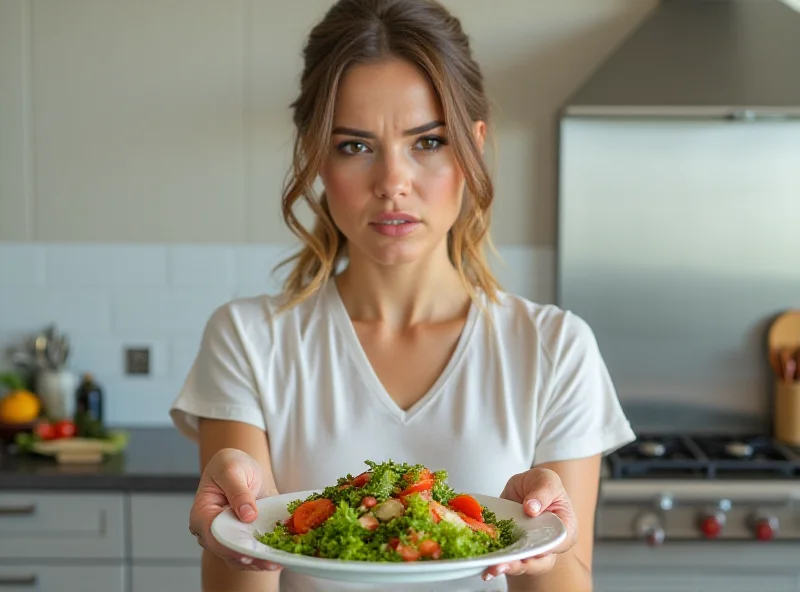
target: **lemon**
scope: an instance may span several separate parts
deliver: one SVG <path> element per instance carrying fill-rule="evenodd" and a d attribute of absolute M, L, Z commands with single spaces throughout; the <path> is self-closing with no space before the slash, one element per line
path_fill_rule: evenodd
<path fill-rule="evenodd" d="M 33 393 L 23 389 L 12 391 L 0 400 L 0 421 L 11 424 L 21 424 L 30 422 L 37 418 L 41 410 L 41 404 L 39 398 Z"/>

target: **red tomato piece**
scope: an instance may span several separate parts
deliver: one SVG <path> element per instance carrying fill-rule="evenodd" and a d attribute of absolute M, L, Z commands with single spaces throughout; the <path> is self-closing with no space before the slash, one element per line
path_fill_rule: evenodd
<path fill-rule="evenodd" d="M 376 506 L 377 504 L 377 500 L 375 497 L 371 496 L 367 496 L 363 498 L 360 505 L 366 508 L 371 508 Z"/>
<path fill-rule="evenodd" d="M 293 524 L 298 534 L 304 534 L 324 523 L 335 511 L 335 506 L 331 500 L 326 498 L 322 498 L 305 502 L 296 509 L 293 515 Z"/>
<path fill-rule="evenodd" d="M 296 530 L 294 526 L 293 519 L 294 515 L 288 517 L 283 523 L 287 528 L 288 532 L 291 534 L 297 534 Z"/>
<path fill-rule="evenodd" d="M 76 427 L 73 421 L 65 419 L 62 420 L 58 421 L 54 424 L 57 439 L 58 438 L 73 438 L 76 434 Z"/>
<path fill-rule="evenodd" d="M 410 562 L 417 561 L 420 557 L 420 552 L 412 546 L 401 543 L 397 545 L 396 551 L 401 557 L 405 561 Z"/>
<path fill-rule="evenodd" d="M 54 425 L 46 422 L 41 422 L 36 425 L 34 430 L 37 436 L 43 440 L 51 440 L 57 438 L 57 433 Z"/>
<path fill-rule="evenodd" d="M 426 539 L 420 543 L 419 548 L 419 552 L 422 557 L 428 557 L 432 559 L 439 559 L 441 556 L 441 548 L 438 542 L 431 539 Z"/>
<path fill-rule="evenodd" d="M 435 481 L 434 474 L 428 469 L 426 468 L 421 470 L 419 475 L 415 482 L 411 473 L 404 475 L 403 480 L 408 484 L 398 495 L 398 497 L 404 497 L 411 494 L 432 489 Z"/>
<path fill-rule="evenodd" d="M 431 501 L 429 505 L 433 522 L 438 524 L 442 519 L 445 515 L 447 508 L 438 502 L 436 501 Z"/>
<path fill-rule="evenodd" d="M 496 526 L 478 521 L 471 517 L 459 512 L 460 517 L 462 518 L 473 531 L 481 531 L 485 532 L 491 536 L 492 538 L 496 538 L 497 534 Z"/>
<path fill-rule="evenodd" d="M 398 537 L 391 537 L 388 542 L 388 544 L 391 548 L 396 550 L 400 542 Z"/>
<path fill-rule="evenodd" d="M 364 472 L 353 479 L 350 484 L 354 487 L 358 488 L 362 487 L 367 484 L 370 480 L 373 475 L 369 472 Z"/>
<path fill-rule="evenodd" d="M 450 508 L 457 512 L 461 512 L 467 516 L 468 516 L 483 523 L 483 511 L 481 505 L 476 499 L 469 495 L 460 495 L 451 499 L 448 504 Z"/>

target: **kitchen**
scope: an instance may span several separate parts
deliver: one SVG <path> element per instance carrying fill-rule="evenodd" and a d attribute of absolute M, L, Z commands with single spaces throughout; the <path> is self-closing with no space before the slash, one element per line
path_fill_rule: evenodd
<path fill-rule="evenodd" d="M 487 10 L 485 2 L 471 0 L 456 7 L 475 38 L 497 111 L 498 195 L 494 234 L 502 260 L 496 268 L 505 287 L 540 302 L 558 302 L 584 316 L 595 329 L 624 406 L 641 441 L 609 458 L 598 510 L 596 566 L 598 590 L 800 590 L 800 492 L 795 448 L 773 442 L 772 395 L 777 386 L 767 347 L 771 325 L 783 312 L 800 307 L 797 222 L 800 218 L 800 79 L 796 75 L 800 15 L 786 2 L 752 0 L 741 2 L 575 1 L 566 5 L 505 0 L 507 12 Z M 186 517 L 196 479 L 196 450 L 170 430 L 167 412 L 197 349 L 203 324 L 213 308 L 234 296 L 277 290 L 281 277 L 267 274 L 294 244 L 278 218 L 276 193 L 287 161 L 288 119 L 302 28 L 329 3 L 318 1 L 279 7 L 255 0 L 191 8 L 176 2 L 140 2 L 136 10 L 86 1 L 57 4 L 4 0 L 0 5 L 0 79 L 11 92 L 0 117 L 0 239 L 0 344 L 10 349 L 0 368 L 12 369 L 12 353 L 26 354 L 52 323 L 69 344 L 70 390 L 89 372 L 103 391 L 103 421 L 130 438 L 101 464 L 62 464 L 32 456 L 3 455 L 1 466 L 0 573 L 14 590 L 108 590 L 199 589 L 199 549 L 186 530 Z M 722 436 L 738 457 L 720 459 L 687 433 Z M 773 477 L 746 467 L 766 454 L 778 467 Z M 740 462 L 738 469 L 715 474 L 720 460 Z"/>

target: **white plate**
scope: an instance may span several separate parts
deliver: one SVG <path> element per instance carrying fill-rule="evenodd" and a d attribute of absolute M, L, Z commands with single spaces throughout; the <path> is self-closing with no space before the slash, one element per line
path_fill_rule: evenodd
<path fill-rule="evenodd" d="M 521 504 L 503 499 L 476 494 L 472 494 L 481 504 L 495 513 L 498 519 L 513 518 L 518 528 L 519 540 L 502 550 L 472 558 L 397 563 L 356 561 L 319 558 L 290 553 L 275 549 L 256 540 L 255 536 L 272 531 L 276 522 L 284 520 L 289 516 L 286 505 L 293 500 L 306 498 L 315 491 L 308 491 L 285 494 L 256 501 L 259 515 L 253 523 L 241 523 L 229 507 L 215 518 L 211 526 L 212 535 L 223 545 L 244 555 L 277 563 L 293 571 L 319 578 L 364 583 L 399 583 L 430 582 L 466 578 L 479 575 L 489 566 L 542 554 L 558 546 L 567 536 L 565 526 L 556 515 L 546 512 L 534 518 L 525 514 Z"/>

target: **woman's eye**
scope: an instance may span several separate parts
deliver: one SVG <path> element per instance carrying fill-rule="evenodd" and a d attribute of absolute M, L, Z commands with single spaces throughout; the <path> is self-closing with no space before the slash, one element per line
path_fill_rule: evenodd
<path fill-rule="evenodd" d="M 346 154 L 359 154 L 367 151 L 368 147 L 364 143 L 356 141 L 348 141 L 339 145 L 339 150 Z"/>
<path fill-rule="evenodd" d="M 431 136 L 421 138 L 417 143 L 417 146 L 424 151 L 435 151 L 447 143 L 443 138 Z"/>

